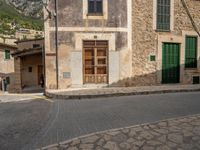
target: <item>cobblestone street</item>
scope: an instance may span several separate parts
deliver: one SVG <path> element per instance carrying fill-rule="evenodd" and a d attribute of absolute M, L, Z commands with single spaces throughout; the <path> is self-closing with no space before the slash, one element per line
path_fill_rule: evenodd
<path fill-rule="evenodd" d="M 131 96 L 119 97 L 99 98 L 95 99 L 75 100 L 55 100 L 53 113 L 54 115 L 50 121 L 40 134 L 40 138 L 36 140 L 38 143 L 28 147 L 36 146 L 34 147 L 36 148 L 44 147 L 49 145 L 56 144 L 82 136 L 98 132 L 105 131 L 127 127 L 148 123 L 148 124 L 156 122 L 173 118 L 177 118 L 199 114 L 200 114 L 200 103 L 199 99 L 200 93 L 198 92 L 191 92 L 187 93 L 158 94 L 148 95 Z M 114 139 L 118 138 L 124 141 L 128 140 L 128 136 L 126 136 L 119 134 L 119 136 L 113 136 Z M 139 132 L 134 136 L 141 137 L 137 135 L 140 135 L 146 137 L 146 133 L 148 134 L 150 132 L 145 132 L 145 134 Z M 89 150 L 90 148 L 91 141 L 88 143 L 84 143 L 86 147 L 81 149 L 87 149 L 87 145 Z M 161 136 L 161 134 L 154 137 L 150 133 L 151 140 L 155 139 Z M 97 145 L 93 145 L 92 148 L 98 148 Z M 100 148 L 105 148 L 106 141 L 103 146 Z M 122 149 L 119 144 L 117 148 Z M 159 132 L 165 132 L 163 129 Z M 97 138 L 101 140 L 101 136 Z M 117 144 L 123 143 L 119 141 Z M 114 140 L 113 142 L 118 142 Z M 150 131 L 152 130 L 146 129 Z"/>
<path fill-rule="evenodd" d="M 185 117 L 184 118 L 172 119 L 154 123 L 150 124 L 147 124 L 114 130 L 107 131 L 100 133 L 93 134 L 88 136 L 77 138 L 73 140 L 65 142 L 60 143 L 60 145 L 54 145 L 43 149 L 46 150 L 87 150 L 126 150 L 130 149 L 135 150 L 173 150 L 171 149 L 178 150 L 200 150 L 200 115 L 195 116 Z"/>
<path fill-rule="evenodd" d="M 136 149 L 143 145 L 143 149 L 158 149 L 165 144 L 165 147 L 161 149 L 165 150 L 166 146 L 173 150 L 170 146 L 175 146 L 174 150 L 178 150 L 178 146 L 187 150 L 199 149 L 199 140 L 200 127 L 199 123 L 200 117 L 196 115 L 200 113 L 200 92 L 188 92 L 186 93 L 179 93 L 157 94 L 131 96 L 127 96 L 100 98 L 79 100 L 78 99 L 70 100 L 46 99 L 41 96 L 27 95 L 24 97 L 13 95 L 5 95 L 0 97 L 2 101 L 0 104 L 0 150 L 32 150 L 54 144 L 62 143 L 64 141 L 70 140 L 82 136 L 93 135 L 86 138 L 81 138 L 72 143 L 72 141 L 65 145 L 75 150 L 76 148 L 85 150 L 90 149 L 118 149 Z M 167 119 L 184 117 L 186 116 L 195 116 L 183 119 L 168 120 Z M 49 150 L 55 150 L 59 149 L 55 146 Z M 141 129 L 141 131 L 134 132 L 135 129 Z M 167 120 L 161 123 L 157 123 L 161 120 Z M 130 127 L 127 129 L 124 127 Z M 114 131 L 113 129 L 119 129 Z"/>

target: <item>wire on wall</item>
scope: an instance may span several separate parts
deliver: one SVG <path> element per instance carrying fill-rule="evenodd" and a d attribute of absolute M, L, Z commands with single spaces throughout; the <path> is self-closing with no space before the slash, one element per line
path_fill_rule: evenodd
<path fill-rule="evenodd" d="M 200 38 L 200 33 L 198 28 L 190 12 L 185 0 L 181 0 L 183 6 L 186 11 L 187 14 L 191 22 L 194 29 L 197 33 L 199 36 Z"/>

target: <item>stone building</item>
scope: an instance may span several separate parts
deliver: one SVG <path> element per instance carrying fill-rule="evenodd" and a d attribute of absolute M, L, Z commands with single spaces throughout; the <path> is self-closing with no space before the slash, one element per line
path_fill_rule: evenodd
<path fill-rule="evenodd" d="M 12 45 L 5 43 L 0 43 L 0 90 L 6 91 L 9 90 L 9 85 L 11 81 L 11 77 L 13 76 L 14 72 L 14 60 L 12 56 L 11 57 L 11 53 L 17 50 L 17 49 L 16 45 Z"/>
<path fill-rule="evenodd" d="M 123 86 L 157 85 L 162 84 L 175 83 L 186 84 L 199 83 L 200 69 L 200 45 L 198 32 L 200 28 L 200 15 L 199 11 L 200 5 L 200 1 L 194 0 L 139 0 L 59 0 L 51 0 L 45 8 L 45 51 L 46 85 L 47 89 L 65 89 L 71 87 L 84 87 Z"/>
<path fill-rule="evenodd" d="M 131 81 L 131 85 L 145 85 L 160 84 L 175 83 L 188 84 L 199 83 L 200 69 L 200 40 L 198 34 L 200 30 L 200 15 L 199 11 L 200 5 L 200 1 L 194 0 L 152 0 L 148 1 L 133 1 L 132 21 L 133 35 L 132 46 L 133 44 L 132 55 L 133 55 L 132 60 L 133 71 L 132 75 L 134 80 Z"/>
<path fill-rule="evenodd" d="M 65 89 L 69 87 L 105 86 L 117 83 L 119 80 L 131 77 L 132 68 L 131 65 L 132 58 L 131 53 L 132 48 L 131 41 L 132 32 L 131 19 L 131 12 L 130 0 L 113 0 L 95 1 L 92 5 L 96 8 L 94 9 L 88 7 L 90 1 L 84 0 L 62 0 L 58 1 L 58 10 L 57 17 L 50 19 L 45 22 L 45 49 L 46 53 L 45 57 L 46 63 L 46 85 L 48 89 L 53 89 L 57 88 Z M 52 12 L 55 7 L 54 2 L 56 1 L 50 1 L 49 8 Z M 57 21 L 58 28 L 55 27 L 55 21 Z"/>
<path fill-rule="evenodd" d="M 13 82 L 12 81 L 10 92 L 21 92 L 26 89 L 29 88 L 39 88 L 41 83 L 41 78 L 44 77 L 43 57 L 44 41 L 44 39 L 42 38 L 40 39 L 36 39 L 20 40 L 16 42 L 18 50 L 11 54 L 14 58 L 14 68 L 15 72 Z"/>
<path fill-rule="evenodd" d="M 19 39 L 17 40 L 24 39 L 31 39 L 40 38 L 44 37 L 44 32 L 42 31 L 33 30 L 29 29 L 21 28 L 20 29 L 16 31 L 15 36 L 15 38 Z"/>

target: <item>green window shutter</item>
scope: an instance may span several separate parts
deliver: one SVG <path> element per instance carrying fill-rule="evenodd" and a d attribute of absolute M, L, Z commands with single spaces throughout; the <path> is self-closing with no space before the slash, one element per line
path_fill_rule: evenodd
<path fill-rule="evenodd" d="M 171 0 L 157 0 L 157 30 L 165 31 L 169 31 L 170 29 L 170 16 L 171 4 Z"/>
<path fill-rule="evenodd" d="M 9 50 L 5 50 L 5 59 L 10 59 L 10 51 Z"/>
<path fill-rule="evenodd" d="M 197 37 L 186 36 L 186 40 L 185 51 L 185 68 L 197 68 L 197 43 L 198 45 L 197 41 Z"/>

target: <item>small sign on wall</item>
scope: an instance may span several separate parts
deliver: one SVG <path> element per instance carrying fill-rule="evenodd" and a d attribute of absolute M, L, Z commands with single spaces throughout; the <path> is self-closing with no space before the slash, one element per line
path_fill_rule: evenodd
<path fill-rule="evenodd" d="M 71 78 L 71 73 L 69 72 L 63 72 L 63 78 L 67 79 L 65 78 Z"/>

